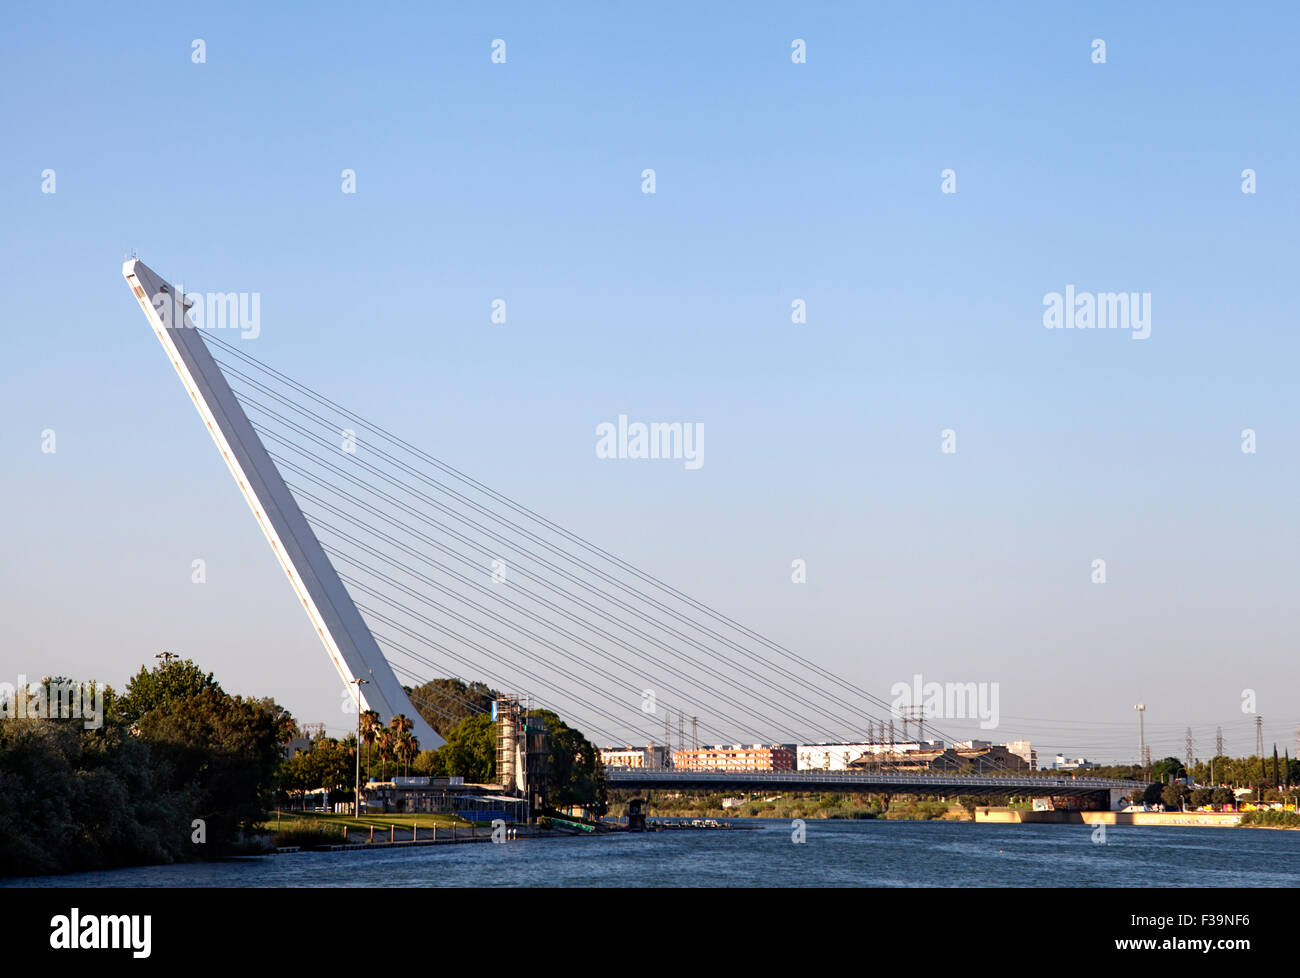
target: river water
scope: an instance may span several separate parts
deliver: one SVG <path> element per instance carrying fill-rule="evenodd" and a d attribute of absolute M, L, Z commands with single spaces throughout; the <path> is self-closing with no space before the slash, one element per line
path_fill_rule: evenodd
<path fill-rule="evenodd" d="M 806 821 L 806 842 L 794 844 L 789 821 L 741 819 L 751 830 L 708 830 L 574 837 L 357 852 L 289 854 L 211 863 L 177 865 L 0 881 L 0 886 L 138 887 L 483 886 L 578 886 L 603 887 L 719 886 L 732 887 L 862 886 L 1295 887 L 1300 885 L 1300 832 L 1225 828 L 1107 827 L 1106 844 L 1095 843 L 1091 826 L 974 824 L 966 822 Z"/>

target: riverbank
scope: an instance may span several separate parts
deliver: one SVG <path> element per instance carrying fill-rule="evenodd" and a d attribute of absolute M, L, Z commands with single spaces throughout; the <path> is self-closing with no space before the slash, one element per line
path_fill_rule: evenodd
<path fill-rule="evenodd" d="M 272 855 L 289 855 L 302 852 L 325 852 L 364 851 L 384 849 L 408 849 L 432 846 L 501 841 L 505 842 L 523 839 L 566 836 L 570 833 L 539 829 L 534 826 L 516 826 L 503 828 L 499 840 L 495 836 L 492 828 L 471 825 L 466 828 L 455 826 L 439 831 L 436 827 L 430 828 L 422 838 L 417 827 L 409 838 L 397 839 L 395 827 L 389 837 L 368 838 L 355 842 L 351 841 L 334 844 L 319 843 L 303 846 L 277 846 Z"/>
<path fill-rule="evenodd" d="M 977 807 L 974 814 L 974 822 L 990 824 L 1079 824 L 1083 825 L 1236 827 L 1241 824 L 1243 814 L 1238 812 L 1112 812 L 1090 811 L 1026 811 L 1006 808 Z"/>
<path fill-rule="evenodd" d="M 296 845 L 357 844 L 368 842 L 418 841 L 421 835 L 429 839 L 436 830 L 448 834 L 457 829 L 468 830 L 470 823 L 451 814 L 364 813 L 358 817 L 345 814 L 313 812 L 279 812 L 257 825 L 258 831 L 268 836 L 273 846 L 277 848 Z"/>
<path fill-rule="evenodd" d="M 539 825 L 508 824 L 497 828 L 495 838 L 492 824 L 472 823 L 451 814 L 409 813 L 370 813 L 356 817 L 344 814 L 294 812 L 291 817 L 282 813 L 279 819 L 269 819 L 258 826 L 270 841 L 269 852 L 282 854 L 303 851 L 337 851 L 388 848 L 406 848 L 467 842 L 500 841 L 529 838 L 562 837 L 593 831 L 595 826 L 582 827 L 577 821 L 544 818 Z"/>
<path fill-rule="evenodd" d="M 973 821 L 975 805 L 970 800 L 928 798 L 911 795 L 889 796 L 827 793 L 806 795 L 788 794 L 729 799 L 716 795 L 662 799 L 652 797 L 646 802 L 645 813 L 650 817 L 682 819 L 701 818 L 755 818 L 854 821 L 876 819 L 920 821 Z M 610 806 L 613 814 L 625 814 L 625 802 L 616 802 Z"/>

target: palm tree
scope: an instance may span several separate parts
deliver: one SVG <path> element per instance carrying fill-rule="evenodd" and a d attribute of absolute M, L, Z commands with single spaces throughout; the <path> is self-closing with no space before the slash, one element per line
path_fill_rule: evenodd
<path fill-rule="evenodd" d="M 367 710 L 362 712 L 360 719 L 361 738 L 366 747 L 367 781 L 370 776 L 370 745 L 375 741 L 377 733 L 381 728 L 379 714 L 373 710 Z"/>
<path fill-rule="evenodd" d="M 394 715 L 390 718 L 388 731 L 392 754 L 400 762 L 403 758 L 405 749 L 402 743 L 402 737 L 409 734 L 413 727 L 413 722 L 405 714 L 399 713 Z"/>
<path fill-rule="evenodd" d="M 403 763 L 404 774 L 409 774 L 409 765 L 418 752 L 418 741 L 410 732 L 403 730 L 396 735 L 396 753 L 398 760 Z"/>
<path fill-rule="evenodd" d="M 380 728 L 376 734 L 378 752 L 381 758 L 381 779 L 386 780 L 386 763 L 394 757 L 395 737 L 392 731 L 386 728 Z"/>

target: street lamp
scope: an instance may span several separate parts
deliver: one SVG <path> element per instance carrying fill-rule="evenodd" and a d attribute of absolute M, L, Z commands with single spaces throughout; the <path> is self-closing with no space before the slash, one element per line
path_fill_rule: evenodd
<path fill-rule="evenodd" d="M 1138 762 L 1141 766 L 1144 762 L 1145 751 L 1143 721 L 1145 708 L 1145 703 L 1138 703 L 1133 708 L 1139 713 L 1139 753 Z"/>
<path fill-rule="evenodd" d="M 366 679 L 354 678 L 351 683 L 356 685 L 357 726 L 356 751 L 356 772 L 354 788 L 354 819 L 359 819 L 360 787 L 360 766 L 361 713 L 362 711 L 361 686 L 370 683 Z"/>

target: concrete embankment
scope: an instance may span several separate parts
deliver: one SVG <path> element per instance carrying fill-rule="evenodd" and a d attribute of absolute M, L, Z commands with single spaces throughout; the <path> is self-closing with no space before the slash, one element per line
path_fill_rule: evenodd
<path fill-rule="evenodd" d="M 445 828 L 432 832 L 425 830 L 425 834 L 417 838 L 399 839 L 377 835 L 373 839 L 367 838 L 363 832 L 349 832 L 349 842 L 339 844 L 302 847 L 295 846 L 277 847 L 272 854 L 289 854 L 312 851 L 316 852 L 359 851 L 394 848 L 412 848 L 493 841 L 492 830 L 486 827 L 462 827 L 455 830 Z M 542 831 L 533 826 L 513 826 L 508 829 L 506 837 L 509 841 L 532 838 L 561 837 L 571 834 L 566 832 Z"/>
<path fill-rule="evenodd" d="M 1027 811 L 1014 809 L 989 807 L 975 809 L 975 822 L 980 823 L 1017 824 L 1073 824 L 1131 826 L 1164 826 L 1233 827 L 1240 823 L 1242 813 L 1230 812 L 1113 812 L 1089 811 Z"/>

